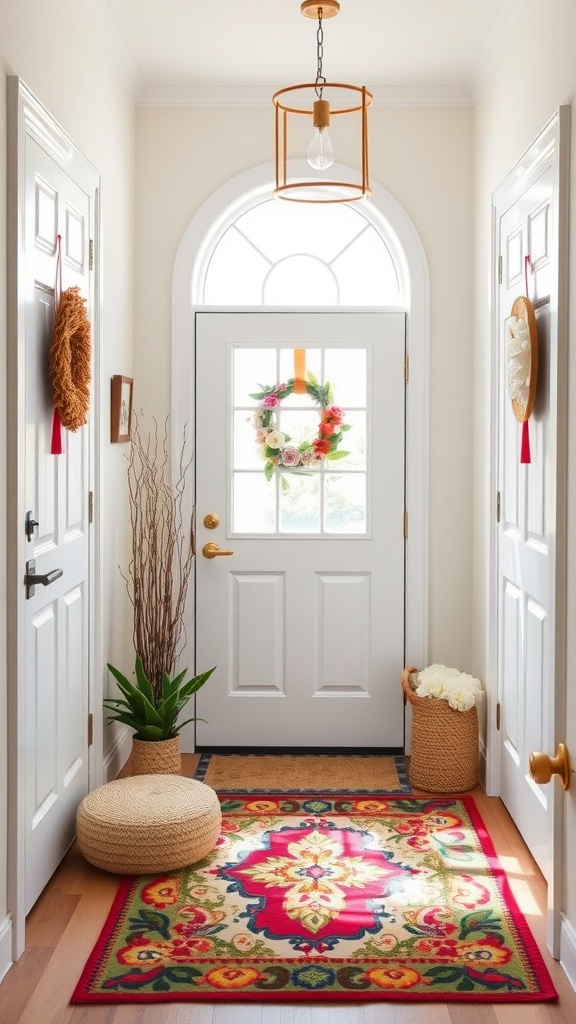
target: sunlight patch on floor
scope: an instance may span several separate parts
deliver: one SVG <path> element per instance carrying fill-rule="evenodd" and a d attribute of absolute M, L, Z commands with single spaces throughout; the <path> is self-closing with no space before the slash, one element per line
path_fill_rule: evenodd
<path fill-rule="evenodd" d="M 525 872 L 521 868 L 519 860 L 515 857 L 500 854 L 498 859 L 502 867 L 508 875 L 524 876 Z"/>
<path fill-rule="evenodd" d="M 521 912 L 526 916 L 541 917 L 542 913 L 535 898 L 531 892 L 528 884 L 524 879 L 516 878 L 509 878 L 509 884 Z"/>

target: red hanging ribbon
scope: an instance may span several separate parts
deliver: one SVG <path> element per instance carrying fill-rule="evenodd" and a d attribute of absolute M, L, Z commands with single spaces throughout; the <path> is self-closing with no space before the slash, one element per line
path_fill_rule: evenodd
<path fill-rule="evenodd" d="M 520 462 L 523 464 L 527 464 L 531 463 L 531 457 L 528 420 L 524 420 L 522 423 L 521 444 L 521 453 Z"/>
<path fill-rule="evenodd" d="M 59 410 L 56 407 L 53 414 L 53 419 L 51 439 L 51 447 L 50 452 L 54 455 L 59 455 L 64 453 L 62 426 Z M 61 234 L 57 235 L 56 253 L 57 257 L 56 262 L 56 276 L 54 293 L 55 301 L 55 317 L 60 302 L 62 291 L 62 275 L 61 252 Z"/>
<path fill-rule="evenodd" d="M 521 449 L 520 460 L 521 464 L 531 464 L 531 456 L 528 419 L 522 422 L 521 443 Z M 525 289 L 526 298 L 529 298 L 528 279 L 528 267 L 532 271 L 531 257 L 528 253 L 524 259 Z"/>
<path fill-rule="evenodd" d="M 532 269 L 531 258 L 530 254 L 527 254 L 524 259 L 525 288 L 526 298 L 529 298 L 528 279 L 528 269 L 529 267 L 532 274 Z"/>
<path fill-rule="evenodd" d="M 60 415 L 58 408 L 55 408 L 53 415 L 52 433 L 51 440 L 51 454 L 55 455 L 59 455 L 64 453 L 63 443 L 62 426 Z"/>

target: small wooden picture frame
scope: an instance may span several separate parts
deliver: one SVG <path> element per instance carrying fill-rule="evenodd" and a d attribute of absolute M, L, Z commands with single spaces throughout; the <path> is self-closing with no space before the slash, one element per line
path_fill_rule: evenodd
<path fill-rule="evenodd" d="M 113 375 L 111 382 L 111 442 L 126 442 L 131 440 L 131 425 L 133 394 L 133 379 L 122 375 Z"/>

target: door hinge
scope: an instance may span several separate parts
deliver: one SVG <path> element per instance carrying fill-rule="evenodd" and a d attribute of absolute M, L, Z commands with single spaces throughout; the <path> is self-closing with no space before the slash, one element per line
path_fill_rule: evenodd
<path fill-rule="evenodd" d="M 501 725 L 501 705 L 499 701 L 496 706 L 496 727 L 499 732 Z"/>
<path fill-rule="evenodd" d="M 93 270 L 94 248 L 94 243 L 91 238 L 89 241 L 89 270 Z"/>
<path fill-rule="evenodd" d="M 498 260 L 498 283 L 502 285 L 503 277 L 503 262 L 502 255 L 499 255 Z"/>
<path fill-rule="evenodd" d="M 88 717 L 87 728 L 88 748 L 93 744 L 93 714 L 89 712 Z"/>
<path fill-rule="evenodd" d="M 407 385 L 409 381 L 409 355 L 405 353 L 404 366 L 404 381 Z"/>
<path fill-rule="evenodd" d="M 405 508 L 403 518 L 403 525 L 404 539 L 408 539 L 408 512 Z"/>
<path fill-rule="evenodd" d="M 499 523 L 501 518 L 501 492 L 498 490 L 496 498 L 496 515 L 497 523 Z"/>
<path fill-rule="evenodd" d="M 93 523 L 94 506 L 94 498 L 93 491 L 90 490 L 88 496 L 88 523 L 91 524 Z"/>

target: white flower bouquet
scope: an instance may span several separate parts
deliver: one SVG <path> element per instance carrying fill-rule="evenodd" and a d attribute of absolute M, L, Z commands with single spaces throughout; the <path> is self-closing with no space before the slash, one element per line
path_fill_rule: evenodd
<path fill-rule="evenodd" d="M 457 669 L 438 664 L 434 664 L 419 672 L 417 678 L 417 685 L 414 692 L 421 697 L 435 697 L 446 700 L 451 708 L 460 711 L 467 711 L 478 704 L 483 696 L 483 688 L 479 680 L 466 673 L 462 673 Z"/>

